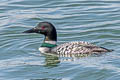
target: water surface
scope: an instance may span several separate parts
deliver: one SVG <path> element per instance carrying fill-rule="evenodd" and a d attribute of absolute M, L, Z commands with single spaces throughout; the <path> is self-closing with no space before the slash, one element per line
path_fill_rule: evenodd
<path fill-rule="evenodd" d="M 0 3 L 0 59 L 0 80 L 119 80 L 120 78 L 120 58 L 120 41 L 120 5 L 120 1 L 118 0 L 82 0 L 1 0 Z M 75 41 L 85 41 L 101 46 L 111 49 L 113 49 L 116 51 L 100 56 L 91 56 L 77 59 L 75 58 L 60 58 L 53 56 L 44 55 L 39 52 L 38 49 L 42 42 L 44 36 L 39 34 L 23 34 L 22 32 L 26 30 L 34 27 L 38 23 L 43 21 L 48 21 L 54 24 L 57 30 L 58 36 L 58 44 L 61 44 L 66 42 Z"/>

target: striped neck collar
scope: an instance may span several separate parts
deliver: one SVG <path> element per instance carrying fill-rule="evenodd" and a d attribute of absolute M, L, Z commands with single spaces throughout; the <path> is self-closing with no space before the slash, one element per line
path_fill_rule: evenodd
<path fill-rule="evenodd" d="M 41 47 L 45 47 L 52 48 L 58 46 L 56 44 L 44 43 L 42 43 Z"/>
<path fill-rule="evenodd" d="M 52 48 L 57 46 L 56 43 L 56 41 L 44 41 L 44 43 L 42 43 L 41 47 L 45 47 Z"/>

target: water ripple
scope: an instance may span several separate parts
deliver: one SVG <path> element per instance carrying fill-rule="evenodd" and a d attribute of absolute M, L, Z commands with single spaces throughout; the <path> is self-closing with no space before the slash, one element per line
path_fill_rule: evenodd
<path fill-rule="evenodd" d="M 63 0 L 60 1 L 52 0 L 53 1 L 47 0 L 42 1 L 38 0 L 30 0 L 32 1 L 26 0 L 1 0 L 0 9 L 0 45 L 1 54 L 0 55 L 0 68 L 1 72 L 0 75 L 3 80 L 16 79 L 25 80 L 31 79 L 35 80 L 38 79 L 65 80 L 77 80 L 81 79 L 88 80 L 95 80 L 99 79 L 106 80 L 120 79 L 119 74 L 120 72 L 119 63 L 120 53 L 119 55 L 120 48 L 119 44 L 120 44 L 119 40 L 120 36 L 119 37 L 120 31 L 120 21 L 119 19 L 120 9 L 119 5 L 120 1 L 116 0 L 98 0 L 100 1 L 94 0 L 91 1 L 87 0 L 67 0 L 63 1 Z M 43 40 L 43 36 L 39 34 L 23 34 L 22 32 L 26 30 L 34 27 L 37 23 L 42 21 L 47 21 L 52 22 L 55 26 L 57 30 L 58 36 L 58 44 L 60 44 L 65 42 L 76 41 L 87 41 L 97 45 L 112 49 L 116 50 L 115 51 L 108 54 L 106 54 L 102 56 L 82 58 L 74 58 L 72 59 L 60 58 L 53 56 L 48 56 L 41 54 L 38 50 L 38 49 L 41 44 Z"/>

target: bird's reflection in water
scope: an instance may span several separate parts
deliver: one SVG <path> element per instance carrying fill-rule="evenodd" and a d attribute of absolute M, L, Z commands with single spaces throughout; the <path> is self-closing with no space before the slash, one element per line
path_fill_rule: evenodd
<path fill-rule="evenodd" d="M 48 54 L 49 53 L 45 54 L 44 55 L 46 59 L 45 60 L 45 65 L 43 66 L 51 68 L 59 66 L 60 61 L 61 62 L 65 62 L 70 61 L 68 62 L 79 60 L 79 59 L 88 57 L 93 56 L 101 56 L 96 54 L 89 55 L 91 54 L 86 54 L 82 55 L 84 54 L 79 55 L 81 54 L 73 55 L 75 54 L 69 55 L 60 55 L 50 54 L 52 53 Z M 62 79 L 48 78 L 42 78 L 38 79 L 29 79 L 32 80 L 62 80 Z"/>
<path fill-rule="evenodd" d="M 54 55 L 49 55 L 45 54 L 45 59 L 46 57 L 45 62 L 45 67 L 57 67 L 59 65 L 60 61 L 58 56 Z"/>
<path fill-rule="evenodd" d="M 77 54 L 63 55 L 57 55 L 49 53 L 48 53 L 43 55 L 45 55 L 45 65 L 43 66 L 48 67 L 57 67 L 58 66 L 60 62 L 70 61 L 74 61 L 79 59 L 84 58 L 91 56 L 98 56 L 94 54 L 95 55 L 87 54 Z"/>
<path fill-rule="evenodd" d="M 68 62 L 72 61 L 75 61 L 79 59 L 84 58 L 92 55 L 88 54 L 70 54 L 68 55 L 59 55 L 60 60 L 61 62 L 70 61 Z"/>
<path fill-rule="evenodd" d="M 44 55 L 46 56 L 46 58 L 45 62 L 47 67 L 49 66 L 53 67 L 58 66 L 59 63 L 61 62 L 70 61 L 68 62 L 73 61 L 74 61 L 78 60 L 82 58 L 94 57 L 98 57 L 106 54 L 100 53 L 102 54 L 93 54 L 95 53 L 91 54 L 76 54 L 62 55 L 57 55 L 49 53 L 49 54 Z"/>

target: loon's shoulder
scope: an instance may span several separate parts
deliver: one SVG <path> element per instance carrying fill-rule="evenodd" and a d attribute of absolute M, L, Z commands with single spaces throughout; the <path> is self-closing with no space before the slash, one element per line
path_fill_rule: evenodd
<path fill-rule="evenodd" d="M 87 45 L 92 46 L 96 46 L 88 42 L 82 41 L 74 41 L 72 42 L 64 43 L 57 46 L 58 47 L 65 46 L 69 46 L 69 45 L 73 46 L 77 45 L 86 46 Z"/>
<path fill-rule="evenodd" d="M 94 46 L 98 47 L 97 46 L 92 44 L 88 42 L 82 41 L 73 41 L 75 42 L 70 42 L 61 44 L 56 47 L 58 49 L 62 48 L 63 49 L 64 48 L 65 49 L 69 47 L 73 48 L 77 48 L 82 47 L 80 48 L 87 46 L 94 47 L 92 46 L 96 47 Z"/>

